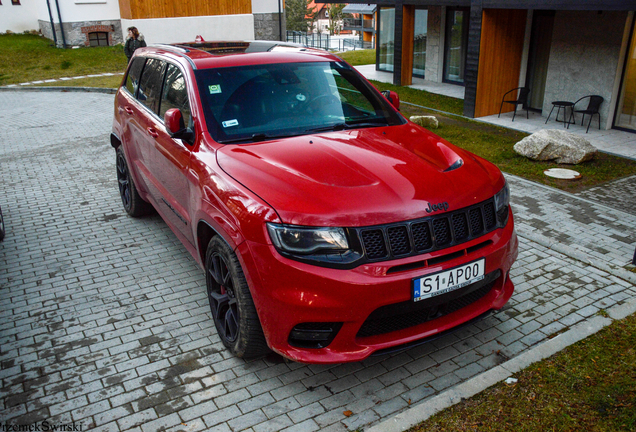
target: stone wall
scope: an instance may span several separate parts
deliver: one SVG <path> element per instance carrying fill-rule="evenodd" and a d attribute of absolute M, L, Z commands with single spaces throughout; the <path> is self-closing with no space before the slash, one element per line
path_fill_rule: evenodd
<path fill-rule="evenodd" d="M 109 45 L 111 46 L 123 43 L 121 20 L 106 20 L 104 21 L 99 21 L 69 22 L 63 23 L 64 35 L 66 41 L 67 47 L 78 46 L 82 47 L 89 46 L 88 33 L 93 32 L 104 32 L 108 33 L 109 39 Z M 49 21 L 39 20 L 39 28 L 44 37 L 53 40 L 53 32 Z M 59 23 L 55 23 L 55 28 L 57 40 L 57 46 L 62 48 L 63 44 Z"/>
<path fill-rule="evenodd" d="M 253 13 L 254 21 L 254 32 L 256 40 L 281 40 L 281 34 L 284 41 L 286 37 L 286 28 L 285 17 L 283 14 L 281 18 L 282 27 L 282 31 L 280 31 L 279 20 L 279 13 Z"/>
<path fill-rule="evenodd" d="M 611 99 L 619 61 L 622 39 L 627 17 L 627 12 L 614 12 L 558 11 L 555 17 L 554 30 L 549 62 L 543 108 L 543 114 L 547 115 L 552 107 L 551 101 L 561 100 L 574 101 L 586 95 L 601 95 L 605 100 L 601 106 L 601 128 L 611 127 L 611 118 L 608 123 L 608 115 L 611 105 L 616 103 Z"/>

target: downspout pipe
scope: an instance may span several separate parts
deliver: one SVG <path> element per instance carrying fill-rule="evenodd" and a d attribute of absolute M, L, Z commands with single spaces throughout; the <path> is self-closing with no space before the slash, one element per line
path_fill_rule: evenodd
<path fill-rule="evenodd" d="M 278 0 L 279 24 L 279 37 L 280 41 L 284 41 L 283 37 L 282 26 L 282 15 L 281 0 Z"/>
<path fill-rule="evenodd" d="M 46 0 L 47 4 L 48 11 L 50 19 L 50 21 L 52 29 L 53 38 L 55 46 L 56 48 L 57 46 L 57 40 L 55 27 L 51 9 L 50 2 L 49 0 Z"/>
<path fill-rule="evenodd" d="M 58 0 L 55 0 L 57 10 L 58 14 L 58 18 L 60 23 L 61 34 L 63 43 L 63 48 L 67 48 L 63 26 L 63 23 L 60 10 L 59 4 Z"/>

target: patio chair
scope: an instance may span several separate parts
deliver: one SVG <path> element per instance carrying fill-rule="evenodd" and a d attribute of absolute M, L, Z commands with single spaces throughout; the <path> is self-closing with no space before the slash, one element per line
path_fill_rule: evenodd
<path fill-rule="evenodd" d="M 573 106 L 571 114 L 571 119 L 576 123 L 575 113 L 583 113 L 581 125 L 583 126 L 584 122 L 584 118 L 587 113 L 590 117 L 586 131 L 588 133 L 591 122 L 594 115 L 598 115 L 598 119 L 599 129 L 600 131 L 600 116 L 599 109 L 604 100 L 603 96 L 595 95 L 589 95 L 581 98 L 576 101 Z M 588 105 L 586 109 L 576 109 L 576 105 L 580 102 L 589 97 Z M 568 126 L 569 129 L 569 123 Z"/>
<path fill-rule="evenodd" d="M 510 104 L 514 104 L 514 111 L 512 121 L 514 121 L 518 105 L 522 105 L 522 107 L 526 109 L 527 118 L 529 118 L 528 113 L 528 109 L 527 104 L 529 92 L 530 91 L 528 87 L 519 87 L 511 90 L 505 93 L 502 100 L 498 117 L 500 117 L 504 103 Z M 506 95 L 518 91 L 517 99 L 506 100 Z M 517 92 L 513 96 L 517 95 Z"/>

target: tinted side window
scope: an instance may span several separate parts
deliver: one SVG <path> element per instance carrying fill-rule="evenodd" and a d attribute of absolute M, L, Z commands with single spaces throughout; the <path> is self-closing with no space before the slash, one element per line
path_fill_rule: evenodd
<path fill-rule="evenodd" d="M 133 61 L 129 69 L 127 77 L 125 86 L 132 95 L 136 96 L 137 91 L 139 83 L 139 78 L 145 62 L 145 58 L 141 57 L 136 57 Z"/>
<path fill-rule="evenodd" d="M 148 59 L 139 82 L 139 90 L 137 98 L 141 103 L 145 105 L 151 110 L 156 113 L 158 112 L 163 76 L 166 64 L 165 62 L 157 59 Z"/>
<path fill-rule="evenodd" d="M 182 73 L 176 66 L 169 64 L 167 69 L 161 102 L 160 110 L 159 114 L 162 119 L 167 109 L 176 108 L 181 111 L 185 126 L 190 125 L 191 114 L 189 105 L 188 96 L 185 79 Z"/>

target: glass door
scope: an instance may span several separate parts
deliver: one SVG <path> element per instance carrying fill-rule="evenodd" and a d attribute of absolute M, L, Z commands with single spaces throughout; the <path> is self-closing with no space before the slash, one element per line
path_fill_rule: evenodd
<path fill-rule="evenodd" d="M 424 9 L 415 9 L 414 26 L 413 57 L 413 75 L 423 78 L 425 77 L 426 59 L 427 28 L 428 14 L 428 10 Z"/>
<path fill-rule="evenodd" d="M 448 8 L 446 18 L 445 47 L 444 70 L 443 78 L 444 82 L 463 84 L 468 42 L 468 33 L 470 14 L 468 8 Z"/>
<path fill-rule="evenodd" d="M 394 50 L 395 8 L 381 8 L 380 12 L 379 27 L 379 52 L 377 69 L 381 71 L 393 72 L 394 68 Z"/>
<path fill-rule="evenodd" d="M 526 83 L 530 90 L 528 102 L 528 108 L 532 110 L 539 111 L 543 109 L 544 96 L 547 76 L 555 13 L 552 11 L 535 11 L 533 17 Z"/>
<path fill-rule="evenodd" d="M 625 63 L 625 67 L 619 101 L 615 118 L 615 127 L 631 131 L 636 131 L 636 31 L 633 26 L 631 40 Z"/>

